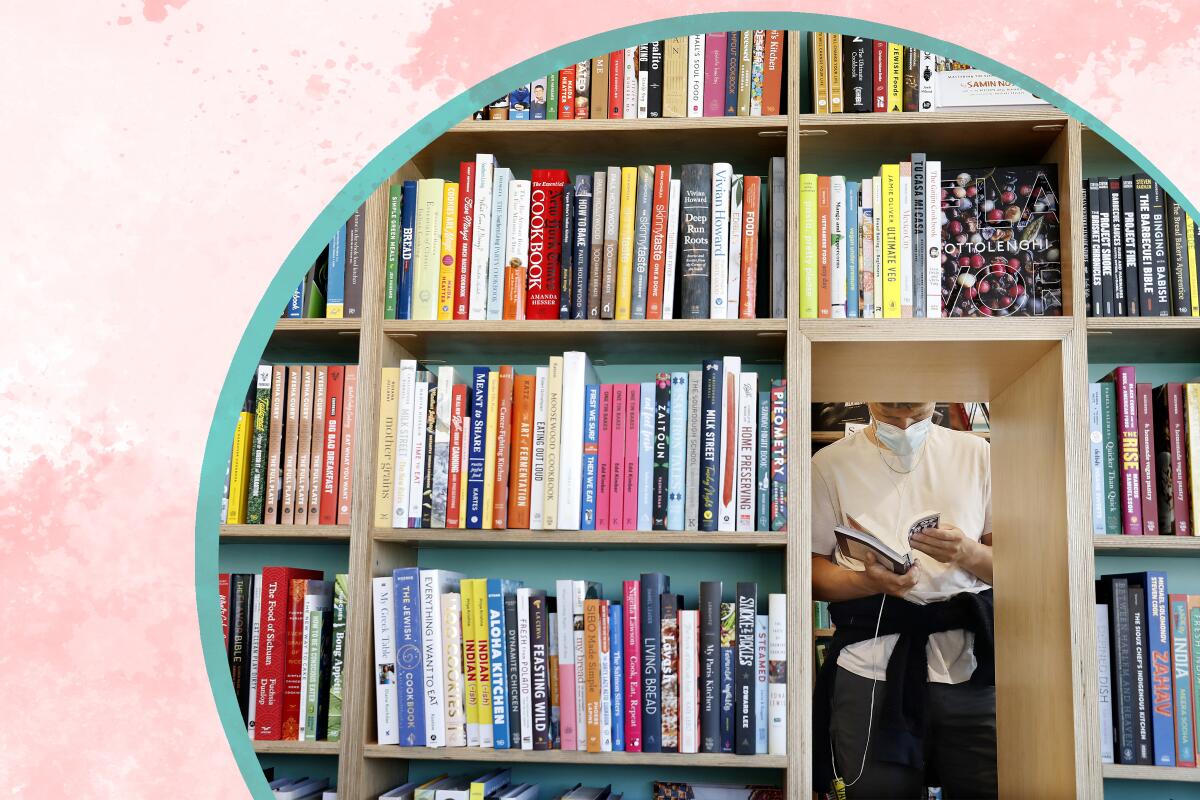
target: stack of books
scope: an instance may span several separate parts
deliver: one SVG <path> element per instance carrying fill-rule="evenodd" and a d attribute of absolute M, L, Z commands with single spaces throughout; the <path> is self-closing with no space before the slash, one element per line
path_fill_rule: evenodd
<path fill-rule="evenodd" d="M 251 740 L 339 741 L 341 732 L 344 658 L 346 642 L 348 575 L 340 574 L 328 582 L 320 571 L 267 565 L 259 574 L 220 574 L 218 583 L 221 620 L 234 690 Z"/>
<path fill-rule="evenodd" d="M 357 382 L 357 365 L 259 365 L 236 424 L 231 454 L 227 466 L 221 510 L 221 524 L 310 525 L 349 524 L 352 506 L 351 477 L 355 446 L 354 431 Z"/>
<path fill-rule="evenodd" d="M 318 778 L 300 777 L 298 778 L 286 778 L 270 779 L 268 784 L 272 792 L 273 800 L 338 800 L 336 791 L 328 788 L 329 784 L 329 778 Z"/>
<path fill-rule="evenodd" d="M 357 209 L 349 220 L 339 228 L 297 287 L 282 314 L 285 319 L 356 319 L 362 316 L 366 221 L 366 204 Z"/>
<path fill-rule="evenodd" d="M 586 352 L 572 351 L 553 357 L 533 374 L 517 375 L 511 366 L 475 367 L 468 376 L 447 365 L 428 372 L 411 359 L 382 372 L 375 527 L 561 530 L 714 531 L 786 531 L 787 522 L 787 405 L 785 380 L 759 381 L 759 374 L 743 369 L 738 356 L 704 361 L 701 370 L 657 374 L 651 382 L 601 384 Z"/>
<path fill-rule="evenodd" d="M 1197 264 L 1197 228 L 1191 216 L 1149 176 L 1139 173 L 1113 178 L 1091 178 L 1083 180 L 1084 256 L 1086 269 L 1087 315 L 1095 317 L 1173 316 L 1200 317 L 1200 293 Z"/>
<path fill-rule="evenodd" d="M 373 581 L 378 743 L 418 747 L 477 747 L 494 749 L 763 754 L 786 753 L 786 594 L 770 594 L 766 606 L 760 608 L 756 583 L 739 583 L 727 603 L 721 581 L 700 583 L 698 608 L 688 609 L 663 573 L 643 573 L 638 580 L 624 580 L 619 598 L 606 601 L 600 584 L 582 580 L 556 580 L 554 594 L 513 581 L 491 578 L 470 579 L 455 571 L 406 567 Z"/>
<path fill-rule="evenodd" d="M 771 116 L 783 114 L 785 39 L 783 30 L 744 30 L 684 36 L 655 41 L 600 55 L 537 78 L 496 99 L 474 114 L 475 120 L 633 119 L 738 116 Z"/>
<path fill-rule="evenodd" d="M 735 174 L 730 163 L 685 164 L 676 172 L 667 164 L 617 167 L 571 176 L 562 169 L 533 169 L 529 180 L 517 179 L 490 154 L 460 164 L 458 182 L 434 178 L 400 182 L 390 187 L 385 282 L 385 319 L 428 320 L 672 319 L 786 317 L 786 207 L 784 158 L 771 158 L 767 176 Z"/>

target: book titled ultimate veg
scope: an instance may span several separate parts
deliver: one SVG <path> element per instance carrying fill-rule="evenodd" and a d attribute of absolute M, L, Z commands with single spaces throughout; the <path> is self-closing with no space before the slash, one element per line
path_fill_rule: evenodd
<path fill-rule="evenodd" d="M 852 518 L 848 517 L 848 526 L 835 526 L 834 530 L 839 550 L 844 557 L 866 562 L 867 553 L 872 553 L 878 561 L 897 575 L 906 574 L 914 564 L 911 553 L 900 553 L 884 542 L 875 534 L 865 528 Z M 908 539 L 920 532 L 938 527 L 940 520 L 940 513 L 923 512 L 908 522 Z"/>

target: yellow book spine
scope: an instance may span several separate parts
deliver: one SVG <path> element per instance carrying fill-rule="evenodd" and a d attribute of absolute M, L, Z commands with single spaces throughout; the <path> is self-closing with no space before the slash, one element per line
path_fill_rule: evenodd
<path fill-rule="evenodd" d="M 463 418 L 462 455 L 460 466 L 459 507 L 459 528 L 466 528 L 467 489 L 468 457 L 472 421 L 469 412 L 465 413 Z M 468 385 L 468 412 L 471 394 L 471 389 Z"/>
<path fill-rule="evenodd" d="M 813 88 L 813 113 L 829 113 L 828 97 L 828 58 L 827 53 L 828 33 L 812 32 L 810 41 L 811 53 L 811 65 Z"/>
<path fill-rule="evenodd" d="M 395 453 L 397 434 L 398 396 L 400 377 L 400 368 L 385 367 L 381 371 L 382 382 L 380 392 L 379 425 L 377 435 L 377 480 L 373 521 L 376 527 L 391 528 L 393 521 L 393 502 L 392 491 L 394 483 Z"/>
<path fill-rule="evenodd" d="M 1196 231 L 1194 219 L 1187 213 L 1185 230 L 1188 264 L 1191 306 L 1191 317 L 1200 317 L 1200 280 L 1198 273 L 1196 245 Z"/>
<path fill-rule="evenodd" d="M 1200 496 L 1200 383 L 1186 383 L 1185 388 L 1186 396 L 1185 401 L 1186 413 L 1187 449 L 1190 493 L 1193 500 L 1191 504 L 1192 524 L 1192 536 L 1200 535 L 1200 502 L 1195 502 Z"/>
<path fill-rule="evenodd" d="M 903 45 L 889 42 L 887 46 L 887 112 L 901 112 L 903 96 Z"/>
<path fill-rule="evenodd" d="M 486 579 L 473 579 L 473 598 L 475 622 L 476 673 L 478 685 L 478 722 L 480 726 L 481 746 L 492 747 L 494 743 L 492 727 L 493 722 L 489 641 L 489 628 Z"/>
<path fill-rule="evenodd" d="M 482 528 L 488 530 L 492 529 L 493 519 L 494 485 L 494 477 L 497 445 L 496 440 L 498 409 L 498 372 L 490 371 L 488 378 L 488 392 L 486 424 L 483 506 Z"/>
<path fill-rule="evenodd" d="M 883 252 L 882 257 L 882 278 L 883 318 L 901 318 L 901 268 L 900 245 L 901 240 L 900 221 L 900 164 L 884 164 L 881 169 L 883 207 L 881 216 Z"/>
<path fill-rule="evenodd" d="M 816 319 L 818 315 L 818 290 L 817 191 L 818 175 L 810 173 L 805 173 L 800 175 L 800 195 L 799 199 L 800 221 L 800 317 L 807 319 Z"/>
<path fill-rule="evenodd" d="M 442 208 L 445 182 L 441 179 L 422 179 L 417 182 L 417 204 L 415 221 L 412 308 L 412 319 L 417 320 L 437 320 L 437 296 L 440 273 L 441 232 Z"/>
<path fill-rule="evenodd" d="M 248 468 L 253 420 L 253 414 L 242 410 L 239 414 L 235 429 L 231 453 L 229 498 L 228 502 L 226 524 L 245 524 L 246 497 L 248 477 Z"/>
<path fill-rule="evenodd" d="M 471 579 L 462 579 L 460 585 L 462 618 L 461 616 L 463 652 L 465 707 L 467 730 L 467 741 L 469 746 L 478 746 L 478 710 L 479 706 L 478 687 L 476 679 L 478 664 L 474 643 L 477 636 L 474 599 L 475 581 Z"/>
<path fill-rule="evenodd" d="M 549 359 L 547 375 L 545 454 L 544 471 L 544 495 L 543 530 L 557 530 L 559 441 L 561 429 L 561 404 L 563 361 L 562 356 L 554 356 Z"/>
<path fill-rule="evenodd" d="M 752 80 L 753 48 L 754 30 L 744 30 L 740 32 L 739 45 L 738 96 L 737 116 L 750 116 Z"/>
<path fill-rule="evenodd" d="M 458 199 L 459 185 L 455 182 L 446 182 L 443 189 L 442 220 L 440 235 L 440 249 L 437 318 L 441 320 L 453 320 L 453 310 L 454 286 L 457 271 L 458 213 Z"/>
<path fill-rule="evenodd" d="M 842 35 L 830 32 L 827 43 L 828 65 L 829 113 L 843 113 L 842 73 Z"/>
<path fill-rule="evenodd" d="M 622 167 L 619 220 L 618 265 L 614 316 L 616 320 L 631 320 L 632 283 L 637 172 L 637 167 Z"/>

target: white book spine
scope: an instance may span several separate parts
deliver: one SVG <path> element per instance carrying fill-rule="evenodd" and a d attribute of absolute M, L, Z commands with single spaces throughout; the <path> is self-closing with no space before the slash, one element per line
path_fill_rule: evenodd
<path fill-rule="evenodd" d="M 548 368 L 539 366 L 536 370 L 533 440 L 531 467 L 530 510 L 530 530 L 542 530 L 544 526 L 546 432 L 546 404 Z"/>
<path fill-rule="evenodd" d="M 728 271 L 730 198 L 733 173 L 731 165 L 727 163 L 714 163 L 712 169 L 712 216 L 710 262 L 710 318 L 721 319 L 727 317 L 725 308 L 728 277 Z"/>
<path fill-rule="evenodd" d="M 464 697 L 465 689 L 465 678 L 463 668 L 462 611 L 462 597 L 458 591 L 444 592 L 440 597 L 443 634 L 443 660 L 445 695 L 445 703 L 446 747 L 465 747 L 468 743 Z"/>
<path fill-rule="evenodd" d="M 512 179 L 512 173 L 510 169 L 497 167 L 493 172 L 492 207 L 486 289 L 486 320 L 502 319 L 503 303 L 504 256 L 507 243 L 507 209 L 510 183 Z"/>
<path fill-rule="evenodd" d="M 702 375 L 701 371 L 694 370 L 688 372 L 686 469 L 685 478 L 685 513 L 684 530 L 689 531 L 697 531 L 699 518 L 699 498 L 700 454 Z"/>
<path fill-rule="evenodd" d="M 663 294 L 662 319 L 672 319 L 674 314 L 675 285 L 680 197 L 680 179 L 672 179 L 670 183 L 667 234 L 667 240 L 665 252 L 665 278 Z"/>
<path fill-rule="evenodd" d="M 377 741 L 381 744 L 398 744 L 398 699 L 396 679 L 394 598 L 392 576 L 373 578 L 373 611 L 376 689 Z"/>
<path fill-rule="evenodd" d="M 529 225 L 531 180 L 513 180 L 510 184 L 508 211 L 507 240 L 504 263 L 506 268 L 518 261 L 521 267 L 528 268 L 529 245 Z M 515 319 L 521 320 L 525 319 L 524 286 L 521 290 L 522 302 L 517 304 Z"/>
<path fill-rule="evenodd" d="M 416 365 L 416 360 L 405 359 L 401 361 L 399 388 L 397 406 L 397 421 L 396 458 L 394 470 L 393 501 L 393 528 L 408 528 L 409 515 L 409 497 L 410 473 L 414 435 L 414 416 Z"/>
<path fill-rule="evenodd" d="M 1100 721 L 1101 757 L 1103 763 L 1114 763 L 1114 739 L 1110 650 L 1109 608 L 1107 604 L 1096 604 L 1095 609 L 1097 671 L 1098 675 L 1097 693 Z"/>
<path fill-rule="evenodd" d="M 429 384 L 427 380 L 419 380 L 415 385 L 413 406 L 414 410 L 412 454 L 410 466 L 408 518 L 409 528 L 421 528 L 426 440 L 426 424 L 428 408 Z"/>
<path fill-rule="evenodd" d="M 521 727 L 521 750 L 533 750 L 532 716 L 531 655 L 529 606 L 531 590 L 526 587 L 520 587 L 516 592 L 518 639 L 518 668 L 520 697 L 519 704 Z"/>
<path fill-rule="evenodd" d="M 755 634 L 756 647 L 755 652 L 755 714 L 756 754 L 767 754 L 768 750 L 768 662 L 768 633 L 769 617 L 765 614 L 756 615 Z"/>
<path fill-rule="evenodd" d="M 874 318 L 875 295 L 874 270 L 874 230 L 873 179 L 867 178 L 862 181 L 862 198 L 859 216 L 860 258 L 860 286 L 863 296 L 863 318 Z"/>
<path fill-rule="evenodd" d="M 738 315 L 741 291 L 741 262 L 744 182 L 742 175 L 735 174 L 732 178 L 731 186 L 728 252 L 728 276 L 725 309 L 725 318 L 736 319 Z"/>
<path fill-rule="evenodd" d="M 431 528 L 445 528 L 445 522 L 447 503 L 447 490 L 450 454 L 450 432 L 453 401 L 453 385 L 458 382 L 456 371 L 452 366 L 443 366 L 438 369 L 436 409 L 433 468 Z"/>
<path fill-rule="evenodd" d="M 637 46 L 625 48 L 623 62 L 624 78 L 623 101 L 623 119 L 635 119 L 639 117 L 639 110 L 638 97 L 639 83 L 637 74 L 638 54 Z"/>
<path fill-rule="evenodd" d="M 492 190 L 496 159 L 491 154 L 477 154 L 474 191 L 475 203 L 473 210 L 472 253 L 470 284 L 469 320 L 483 320 L 487 318 L 487 296 L 492 215 Z"/>
<path fill-rule="evenodd" d="M 581 666 L 576 670 L 575 681 L 576 729 L 576 748 L 580 751 L 587 751 L 586 699 L 585 636 L 583 621 L 584 607 L 588 582 L 576 579 L 573 583 L 573 609 L 576 618 L 572 620 L 572 639 L 575 652 L 575 663 Z"/>
<path fill-rule="evenodd" d="M 881 220 L 877 214 L 873 232 L 874 236 L 873 251 L 873 264 L 874 278 L 873 283 L 876 288 L 875 317 L 880 319 L 883 315 L 882 290 L 882 227 Z M 878 210 L 882 208 L 882 183 L 877 175 L 872 181 L 872 196 L 873 208 Z"/>
<path fill-rule="evenodd" d="M 313 633 L 310 622 L 310 613 L 315 607 L 316 596 L 306 593 L 303 605 L 303 623 L 301 639 L 300 691 L 299 700 L 297 737 L 300 742 L 306 740 L 307 727 L 306 722 L 307 715 L 306 711 L 308 699 L 309 650 Z"/>
<path fill-rule="evenodd" d="M 262 574 L 258 572 L 255 576 L 253 587 L 252 633 L 250 647 L 249 686 L 257 687 L 260 629 L 261 631 L 261 596 Z M 256 690 L 252 688 L 247 710 L 247 728 L 250 739 L 254 739 L 255 722 L 256 718 L 255 710 L 256 704 L 254 696 Z"/>
<path fill-rule="evenodd" d="M 903 317 L 912 317 L 913 295 L 913 268 L 914 262 L 912 249 L 913 245 L 912 236 L 912 186 L 911 169 L 907 176 L 902 165 L 899 183 L 900 189 L 900 244 L 901 312 Z"/>
<path fill-rule="evenodd" d="M 758 400 L 758 374 L 754 372 L 744 372 L 740 374 L 738 399 L 737 456 L 737 472 L 736 529 L 740 532 L 753 532 L 755 528 L 756 468 Z"/>
<path fill-rule="evenodd" d="M 921 50 L 919 66 L 918 90 L 919 112 L 931 112 L 936 110 L 935 86 L 936 58 L 935 54 L 927 50 Z"/>
<path fill-rule="evenodd" d="M 1089 383 L 1089 460 L 1091 471 L 1091 514 L 1093 535 L 1103 535 L 1107 534 L 1106 519 L 1104 477 L 1104 459 L 1101 386 L 1097 383 Z"/>
<path fill-rule="evenodd" d="M 607 603 L 601 603 L 599 618 L 600 638 L 599 649 L 600 695 L 601 725 L 600 748 L 601 752 L 611 752 L 613 748 L 612 716 L 611 653 L 611 633 Z"/>
<path fill-rule="evenodd" d="M 703 72 L 705 55 L 704 50 L 705 35 L 689 35 L 688 40 L 688 103 L 687 116 L 691 118 L 703 117 L 704 91 Z"/>
<path fill-rule="evenodd" d="M 446 711 L 446 693 L 444 667 L 444 642 L 441 612 L 441 595 L 446 591 L 457 591 L 462 575 L 444 570 L 421 570 L 419 574 L 421 595 L 421 617 L 426 738 L 426 746 L 431 747 L 447 746 Z"/>
<path fill-rule="evenodd" d="M 768 710 L 769 715 L 768 736 L 768 752 L 772 755 L 785 755 L 787 747 L 787 596 L 783 594 L 769 594 L 768 601 Z"/>
<path fill-rule="evenodd" d="M 583 436 L 585 409 L 585 384 L 596 382 L 594 370 L 586 353 L 579 351 L 568 351 L 563 354 L 562 405 L 560 416 L 560 440 L 557 493 L 558 506 L 557 517 L 557 530 L 579 530 L 581 516 Z"/>
<path fill-rule="evenodd" d="M 697 753 L 699 744 L 698 697 L 699 668 L 698 661 L 698 620 L 699 612 L 695 610 L 679 610 L 678 615 L 679 659 L 679 753 Z"/>
<path fill-rule="evenodd" d="M 846 318 L 847 288 L 847 253 L 845 237 L 846 231 L 846 188 L 844 176 L 830 176 L 830 188 L 831 246 L 830 250 L 831 270 L 831 318 Z"/>
<path fill-rule="evenodd" d="M 721 396 L 720 467 L 720 492 L 718 506 L 718 532 L 736 532 L 737 486 L 737 467 L 736 448 L 741 366 L 740 356 L 725 356 L 723 362 Z M 732 491 L 727 491 L 732 481 Z"/>
<path fill-rule="evenodd" d="M 926 247 L 925 259 L 926 279 L 926 302 L 927 318 L 942 317 L 942 237 L 941 206 L 941 180 L 942 166 L 940 161 L 928 160 L 926 164 L 926 182 L 925 223 Z"/>

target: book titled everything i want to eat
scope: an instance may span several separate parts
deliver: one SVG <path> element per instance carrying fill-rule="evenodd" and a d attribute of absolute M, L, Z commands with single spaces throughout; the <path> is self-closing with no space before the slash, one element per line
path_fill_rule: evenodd
<path fill-rule="evenodd" d="M 911 553 L 900 553 L 851 517 L 847 517 L 849 525 L 836 525 L 834 530 L 839 550 L 844 557 L 866 563 L 868 553 L 874 554 L 875 559 L 897 575 L 906 574 L 912 567 L 914 562 Z M 940 514 L 933 512 L 922 512 L 912 519 L 907 526 L 909 541 L 916 534 L 939 526 Z"/>

